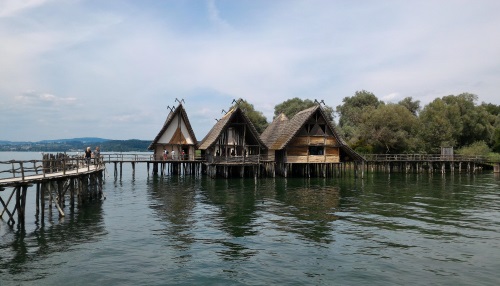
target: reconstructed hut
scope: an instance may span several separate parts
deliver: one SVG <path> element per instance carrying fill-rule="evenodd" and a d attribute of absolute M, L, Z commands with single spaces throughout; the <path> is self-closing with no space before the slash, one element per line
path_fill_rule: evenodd
<path fill-rule="evenodd" d="M 186 112 L 182 104 L 180 102 L 176 109 L 170 112 L 163 126 L 153 141 L 147 149 L 154 151 L 155 160 L 195 160 L 195 151 L 197 147 L 197 141 Z M 167 155 L 165 151 L 169 151 Z"/>
<path fill-rule="evenodd" d="M 266 155 L 267 147 L 260 138 L 259 134 L 254 126 L 245 113 L 240 107 L 236 106 L 224 115 L 213 127 L 201 142 L 199 148 L 206 160 L 207 166 L 207 172 L 211 177 L 222 176 L 222 177 L 251 175 L 258 176 L 260 166 L 261 156 Z"/>
<path fill-rule="evenodd" d="M 333 125 L 328 118 L 319 104 L 298 113 L 291 119 L 282 114 L 275 118 L 273 122 L 268 126 L 261 136 L 262 141 L 268 146 L 268 159 L 275 161 L 275 170 L 270 171 L 283 176 L 314 176 L 323 177 L 332 176 L 342 171 L 341 167 L 344 163 L 349 162 L 359 163 L 365 160 L 347 145 L 337 133 Z"/>

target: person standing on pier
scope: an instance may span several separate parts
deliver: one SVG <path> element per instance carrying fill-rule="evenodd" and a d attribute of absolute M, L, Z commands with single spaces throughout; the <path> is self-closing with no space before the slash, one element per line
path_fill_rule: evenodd
<path fill-rule="evenodd" d="M 94 158 L 94 162 L 97 164 L 100 163 L 100 147 L 97 146 L 93 154 Z"/>
<path fill-rule="evenodd" d="M 87 147 L 86 151 L 85 152 L 85 160 L 87 164 L 87 166 L 90 162 L 92 155 L 91 147 Z"/>
<path fill-rule="evenodd" d="M 175 150 L 172 150 L 171 152 L 172 156 L 172 160 L 175 160 Z"/>

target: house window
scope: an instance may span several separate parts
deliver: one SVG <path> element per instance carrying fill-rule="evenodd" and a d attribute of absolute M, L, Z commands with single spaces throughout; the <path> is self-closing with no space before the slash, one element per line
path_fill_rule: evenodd
<path fill-rule="evenodd" d="M 309 155 L 324 155 L 324 146 L 309 146 Z"/>

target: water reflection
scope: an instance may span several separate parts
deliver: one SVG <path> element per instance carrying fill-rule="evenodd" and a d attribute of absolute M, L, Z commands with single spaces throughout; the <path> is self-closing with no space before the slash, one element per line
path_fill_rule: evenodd
<path fill-rule="evenodd" d="M 166 224 L 166 228 L 161 233 L 167 236 L 175 248 L 182 250 L 188 249 L 195 239 L 190 231 L 194 223 L 193 217 L 191 215 L 195 206 L 195 194 L 196 182 L 189 177 L 170 176 L 166 177 L 155 175 L 148 179 L 148 192 L 153 200 L 150 206 Z"/>
<path fill-rule="evenodd" d="M 316 241 L 329 241 L 331 230 L 329 223 L 337 219 L 334 213 L 339 203 L 339 194 L 338 189 L 318 180 L 312 181 L 280 178 L 272 180 L 260 180 L 256 182 L 252 180 L 236 180 L 216 181 L 211 183 L 204 193 L 209 203 L 219 208 L 223 221 L 223 227 L 234 237 L 255 235 L 267 231 L 260 222 L 271 221 L 273 229 L 297 234 L 306 239 Z"/>
<path fill-rule="evenodd" d="M 233 237 L 242 237 L 256 235 L 257 233 L 255 222 L 257 216 L 256 212 L 257 208 L 256 206 L 258 199 L 257 194 L 253 180 L 238 179 L 236 180 L 214 180 L 206 181 L 202 193 L 204 198 L 203 202 L 215 207 L 218 209 L 218 217 L 217 221 L 220 225 L 220 227 Z"/>
<path fill-rule="evenodd" d="M 333 240 L 332 234 L 334 229 L 333 222 L 339 218 L 335 213 L 339 207 L 340 199 L 340 193 L 338 187 L 332 186 L 329 180 L 316 179 L 312 180 L 308 179 L 285 179 L 276 181 L 276 194 L 275 199 L 282 204 L 275 204 L 269 211 L 277 217 L 274 221 L 280 230 L 296 234 L 304 239 L 324 243 L 331 243 Z"/>
<path fill-rule="evenodd" d="M 107 234 L 103 221 L 102 202 L 97 202 L 75 211 L 71 210 L 66 212 L 66 217 L 60 220 L 55 224 L 50 215 L 46 218 L 49 222 L 41 225 L 37 225 L 33 231 L 27 231 L 23 228 L 19 227 L 17 230 L 11 229 L 3 233 L 0 245 L 0 271 L 13 275 L 24 273 L 23 280 L 26 280 L 26 275 L 30 274 L 35 276 L 30 279 L 35 280 L 45 277 L 50 271 L 47 270 L 57 265 L 49 264 L 51 265 L 44 264 L 46 269 L 42 268 L 43 266 L 37 265 L 37 261 L 44 261 L 50 256 L 70 251 L 80 245 L 97 241 Z M 33 274 L 33 268 L 38 270 Z"/>

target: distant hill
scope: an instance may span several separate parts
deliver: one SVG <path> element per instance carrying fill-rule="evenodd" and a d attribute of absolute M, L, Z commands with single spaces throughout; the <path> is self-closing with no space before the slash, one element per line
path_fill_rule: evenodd
<path fill-rule="evenodd" d="M 48 143 L 67 142 L 73 142 L 92 143 L 98 143 L 108 141 L 111 139 L 107 139 L 92 137 L 83 137 L 81 138 L 66 139 L 48 140 L 44 140 L 37 142 L 40 143 Z"/>
<path fill-rule="evenodd" d="M 65 152 L 78 151 L 83 152 L 87 146 L 93 149 L 97 146 L 101 147 L 102 152 L 143 152 L 148 151 L 147 148 L 151 142 L 150 140 L 128 139 L 130 140 L 115 140 L 90 137 L 85 137 L 83 138 L 62 139 L 52 140 L 44 140 L 36 142 L 24 142 L 4 141 L 0 141 L 0 151 L 26 151 L 49 152 Z"/>

